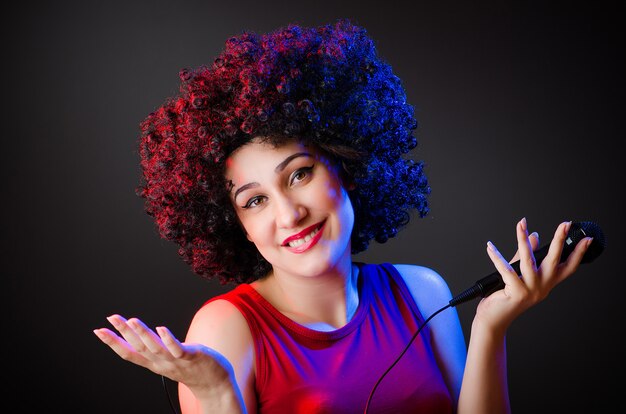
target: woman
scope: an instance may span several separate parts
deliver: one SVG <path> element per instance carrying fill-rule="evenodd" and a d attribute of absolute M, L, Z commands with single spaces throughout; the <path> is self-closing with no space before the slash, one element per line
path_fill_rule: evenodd
<path fill-rule="evenodd" d="M 407 224 L 413 211 L 423 218 L 428 212 L 427 197 L 430 191 L 421 163 L 403 157 L 418 144 L 412 132 L 418 126 L 401 84 L 389 65 L 380 59 L 366 31 L 344 20 L 332 25 L 308 29 L 293 25 L 262 36 L 247 32 L 229 40 L 213 66 L 181 71 L 181 91 L 142 122 L 141 152 L 144 183 L 138 192 L 146 201 L 146 211 L 154 217 L 162 236 L 179 244 L 181 257 L 201 276 L 237 285 L 232 291 L 209 300 L 195 314 L 182 344 L 164 326 L 152 330 L 136 318 L 108 317 L 121 336 L 104 327 L 93 332 L 123 358 L 178 382 L 182 413 L 311 413 L 414 412 L 504 413 L 510 411 L 506 375 L 505 333 L 511 322 L 525 310 L 544 299 L 554 286 L 574 273 L 592 239 L 584 238 L 563 264 L 558 262 L 570 222 L 558 225 L 546 259 L 536 265 L 532 252 L 539 242 L 535 234 L 529 236 L 525 218 L 516 225 L 521 278 L 491 244 L 486 249 L 506 286 L 479 302 L 467 350 L 458 316 L 453 307 L 438 313 L 452 298 L 445 281 L 433 270 L 415 265 L 353 263 L 351 255 L 365 250 L 372 239 L 383 243 Z"/>

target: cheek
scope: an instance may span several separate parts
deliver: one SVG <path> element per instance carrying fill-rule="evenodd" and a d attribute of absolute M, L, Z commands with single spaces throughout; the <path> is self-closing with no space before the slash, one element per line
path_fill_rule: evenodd
<path fill-rule="evenodd" d="M 351 228 L 354 222 L 354 211 L 349 197 L 347 191 L 335 183 L 326 186 L 318 193 L 323 196 L 317 198 L 317 205 L 326 210 L 331 210 L 335 212 L 341 221 L 343 223 Z"/>
<path fill-rule="evenodd" d="M 348 198 L 347 194 L 338 183 L 333 181 L 319 191 L 323 192 L 323 197 L 319 198 L 324 201 L 325 207 L 330 208 L 339 209 L 345 206 L 346 198 Z"/>

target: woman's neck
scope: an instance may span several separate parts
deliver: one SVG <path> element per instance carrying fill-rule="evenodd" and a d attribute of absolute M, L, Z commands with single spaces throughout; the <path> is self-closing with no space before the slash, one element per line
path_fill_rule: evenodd
<path fill-rule="evenodd" d="M 331 271 L 320 275 L 312 276 L 296 276 L 279 272 L 272 273 L 265 279 L 253 282 L 252 286 L 267 300 L 283 314 L 298 323 L 315 330 L 328 331 L 337 329 L 347 324 L 355 314 L 359 301 L 357 282 L 358 278 L 358 267 L 349 259 Z"/>

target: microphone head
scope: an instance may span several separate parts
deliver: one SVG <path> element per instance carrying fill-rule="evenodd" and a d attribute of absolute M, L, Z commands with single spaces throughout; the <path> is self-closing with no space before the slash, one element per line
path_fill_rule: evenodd
<path fill-rule="evenodd" d="M 606 238 L 601 228 L 597 223 L 589 221 L 585 221 L 583 222 L 573 222 L 570 228 L 566 242 L 570 244 L 572 249 L 579 241 L 586 237 L 593 237 L 593 240 L 580 263 L 588 263 L 594 261 L 603 251 L 606 245 Z"/>

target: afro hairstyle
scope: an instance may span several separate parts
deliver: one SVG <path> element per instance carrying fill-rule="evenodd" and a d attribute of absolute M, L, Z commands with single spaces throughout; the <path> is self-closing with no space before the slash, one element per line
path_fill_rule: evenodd
<path fill-rule="evenodd" d="M 181 70 L 179 91 L 143 120 L 140 125 L 139 152 L 142 171 L 141 183 L 137 187 L 137 195 L 143 198 L 146 213 L 154 218 L 160 236 L 179 245 L 178 253 L 196 274 L 208 279 L 217 279 L 222 284 L 248 283 L 265 276 L 272 268 L 246 237 L 233 208 L 224 174 L 225 160 L 234 150 L 255 138 L 262 137 L 276 145 L 292 140 L 316 146 L 330 155 L 356 187 L 348 192 L 355 214 L 355 222 L 351 238 L 352 254 L 364 251 L 372 240 L 384 243 L 408 223 L 413 211 L 424 217 L 429 211 L 427 197 L 431 191 L 421 162 L 404 156 L 418 145 L 413 132 L 417 127 L 413 106 L 407 103 L 405 90 L 389 64 L 379 57 L 373 42 L 364 29 L 343 18 L 332 24 L 311 28 L 292 24 L 266 34 L 245 31 L 227 40 L 224 49 L 211 64 Z"/>

